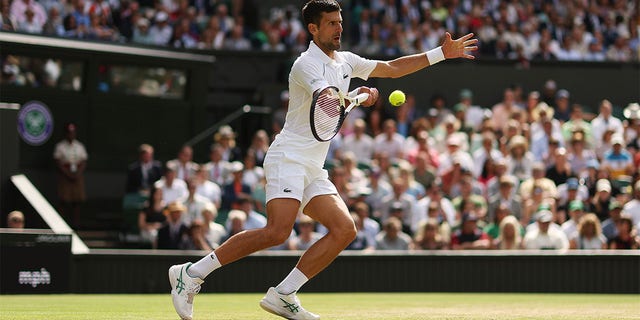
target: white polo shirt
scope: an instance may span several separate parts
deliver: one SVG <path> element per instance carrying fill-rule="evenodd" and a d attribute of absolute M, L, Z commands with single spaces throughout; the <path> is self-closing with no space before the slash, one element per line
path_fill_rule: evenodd
<path fill-rule="evenodd" d="M 313 136 L 310 126 L 310 106 L 312 102 L 314 92 L 329 86 L 334 86 L 344 93 L 348 92 L 351 78 L 356 77 L 366 80 L 377 65 L 377 61 L 366 59 L 347 51 L 335 51 L 335 59 L 331 59 L 312 41 L 309 46 L 308 50 L 302 53 L 293 64 L 289 77 L 289 91 L 290 97 L 289 106 L 284 127 L 279 136 L 286 136 L 286 144 L 279 145 L 277 137 L 272 146 L 272 150 L 277 149 L 281 151 L 298 153 L 302 156 L 301 160 L 311 161 L 319 164 L 323 164 L 329 148 L 329 142 L 318 142 Z M 286 151 L 280 148 L 286 146 Z"/>

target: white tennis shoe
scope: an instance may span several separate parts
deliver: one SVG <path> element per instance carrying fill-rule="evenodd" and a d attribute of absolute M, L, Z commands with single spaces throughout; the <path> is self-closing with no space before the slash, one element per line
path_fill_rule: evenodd
<path fill-rule="evenodd" d="M 180 265 L 175 265 L 169 268 L 168 274 L 171 286 L 171 292 L 173 304 L 176 311 L 182 320 L 191 320 L 193 312 L 193 300 L 195 295 L 200 291 L 201 285 L 204 281 L 202 279 L 189 276 L 186 271 L 188 267 L 190 267 L 191 263 L 187 263 Z"/>
<path fill-rule="evenodd" d="M 260 302 L 260 306 L 265 310 L 273 314 L 292 320 L 315 320 L 320 319 L 320 316 L 307 311 L 302 307 L 298 298 L 297 297 L 295 292 L 288 295 L 284 295 L 277 292 L 274 287 L 271 287 Z"/>

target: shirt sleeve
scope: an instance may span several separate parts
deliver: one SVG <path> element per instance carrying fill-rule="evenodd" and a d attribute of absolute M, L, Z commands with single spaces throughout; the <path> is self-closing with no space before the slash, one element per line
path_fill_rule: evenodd
<path fill-rule="evenodd" d="M 328 87 L 329 85 L 328 81 L 323 76 L 322 63 L 318 63 L 307 61 L 298 61 L 293 67 L 290 76 L 290 80 L 293 81 L 312 95 L 316 91 Z"/>
<path fill-rule="evenodd" d="M 378 61 L 376 60 L 372 60 L 364 58 L 351 52 L 345 51 L 344 54 L 344 59 L 353 69 L 352 77 L 356 77 L 365 80 L 367 80 L 372 71 L 374 70 L 377 65 Z"/>

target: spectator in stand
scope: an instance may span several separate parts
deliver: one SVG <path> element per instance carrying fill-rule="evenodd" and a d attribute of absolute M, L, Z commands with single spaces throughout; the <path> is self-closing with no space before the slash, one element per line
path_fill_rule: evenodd
<path fill-rule="evenodd" d="M 571 107 L 571 115 L 569 120 L 562 124 L 562 137 L 565 139 L 563 140 L 568 142 L 572 139 L 573 135 L 579 132 L 583 134 L 585 139 L 589 142 L 593 139 L 591 127 L 590 123 L 584 120 L 584 115 L 581 104 L 573 104 Z"/>
<path fill-rule="evenodd" d="M 152 188 L 150 192 L 149 199 L 143 210 L 138 215 L 138 228 L 143 242 L 150 244 L 152 248 L 157 248 L 157 244 L 158 230 L 163 226 L 167 219 L 165 214 L 166 204 L 163 199 L 162 189 L 158 188 Z"/>
<path fill-rule="evenodd" d="M 354 130 L 353 134 L 346 136 L 344 140 L 343 145 L 344 149 L 353 152 L 357 161 L 363 163 L 368 164 L 373 157 L 374 149 L 374 142 L 373 138 L 366 133 L 366 122 L 362 119 L 356 119 L 354 122 Z"/>
<path fill-rule="evenodd" d="M 182 249 L 191 250 L 204 250 L 209 252 L 213 250 L 213 245 L 209 244 L 207 239 L 205 236 L 204 222 L 199 219 L 193 221 L 188 229 L 188 238 L 185 243 Z"/>
<path fill-rule="evenodd" d="M 398 159 L 403 159 L 403 150 L 405 138 L 400 134 L 396 132 L 396 122 L 392 119 L 386 119 L 383 124 L 383 128 L 384 132 L 378 135 L 374 139 L 374 154 L 386 153 L 394 162 Z"/>
<path fill-rule="evenodd" d="M 618 234 L 617 223 L 620 219 L 623 211 L 623 207 L 621 203 L 615 200 L 609 203 L 609 217 L 602 222 L 602 231 L 603 235 L 607 238 L 607 241 L 610 241 L 615 238 Z"/>
<path fill-rule="evenodd" d="M 223 243 L 234 235 L 246 230 L 245 223 L 247 218 L 245 212 L 239 210 L 233 209 L 228 212 L 227 223 L 229 226 L 227 230 L 227 235 L 220 242 Z"/>
<path fill-rule="evenodd" d="M 505 159 L 507 164 L 507 172 L 521 181 L 531 178 L 534 160 L 532 153 L 528 151 L 528 144 L 526 138 L 520 135 L 516 135 L 509 141 L 508 146 L 509 152 Z M 544 174 L 544 166 L 542 169 Z"/>
<path fill-rule="evenodd" d="M 137 21 L 133 30 L 132 39 L 131 41 L 134 43 L 141 44 L 149 45 L 154 43 L 153 35 L 149 31 L 149 24 L 150 26 L 149 20 L 143 17 L 139 17 Z"/>
<path fill-rule="evenodd" d="M 14 229 L 24 229 L 25 225 L 25 221 L 24 214 L 20 211 L 11 211 L 7 216 L 7 228 Z"/>
<path fill-rule="evenodd" d="M 231 127 L 226 125 L 219 128 L 217 133 L 214 136 L 214 141 L 222 147 L 222 159 L 229 162 L 238 161 L 242 161 L 242 152 L 240 148 L 236 146 L 235 133 Z"/>
<path fill-rule="evenodd" d="M 168 20 L 169 16 L 165 11 L 159 11 L 155 16 L 155 23 L 150 27 L 149 32 L 150 36 L 153 40 L 153 44 L 157 45 L 164 46 L 168 45 L 170 41 L 173 34 L 173 27 L 169 24 Z"/>
<path fill-rule="evenodd" d="M 244 172 L 244 166 L 240 161 L 235 161 L 229 164 L 229 168 L 232 176 L 232 180 L 228 183 L 223 186 L 221 210 L 227 210 L 231 209 L 232 204 L 242 195 L 251 195 L 251 187 L 247 185 L 242 182 Z"/>
<path fill-rule="evenodd" d="M 585 249 L 589 250 L 598 249 L 607 249 L 607 239 L 602 233 L 600 222 L 594 214 L 588 213 L 581 218 L 577 227 L 576 235 L 570 241 L 570 248 L 575 249 Z"/>
<path fill-rule="evenodd" d="M 601 164 L 601 170 L 608 172 L 610 178 L 614 180 L 627 176 L 632 176 L 637 169 L 636 167 L 635 169 L 632 155 L 626 150 L 624 148 L 626 144 L 623 136 L 615 135 L 611 138 L 612 147 L 609 151 L 605 152 Z"/>
<path fill-rule="evenodd" d="M 570 152 L 567 158 L 572 171 L 580 178 L 585 178 L 588 174 L 588 164 L 591 162 L 597 162 L 596 156 L 593 150 L 585 148 L 585 134 L 579 131 L 574 133 L 573 132 L 570 142 L 571 147 Z"/>
<path fill-rule="evenodd" d="M 148 144 L 141 144 L 138 149 L 138 160 L 135 162 L 129 165 L 127 174 L 126 193 L 139 193 L 144 195 L 148 195 L 151 188 L 152 188 L 154 183 L 162 177 L 162 163 L 154 159 L 154 148 Z"/>
<path fill-rule="evenodd" d="M 265 130 L 260 129 L 256 131 L 252 139 L 251 145 L 248 148 L 247 153 L 253 153 L 255 161 L 255 165 L 261 167 L 263 166 L 264 158 L 270 143 L 269 137 Z"/>
<path fill-rule="evenodd" d="M 196 191 L 198 186 L 197 181 L 194 177 L 186 180 L 188 195 L 185 199 L 181 199 L 183 203 L 187 208 L 186 212 L 182 215 L 183 222 L 186 226 L 191 227 L 192 223 L 196 220 L 204 220 L 202 216 L 202 212 L 205 207 L 213 203 L 207 198 L 198 194 Z"/>
<path fill-rule="evenodd" d="M 406 193 L 405 194 L 406 189 L 404 181 L 400 178 L 394 178 L 392 182 L 392 187 L 393 193 L 382 200 L 380 221 L 384 221 L 391 216 L 395 216 L 402 221 L 403 230 L 412 229 L 414 225 L 413 214 L 414 207 L 416 206 L 416 198 Z M 415 224 L 415 228 L 417 228 L 417 224 Z"/>
<path fill-rule="evenodd" d="M 56 144 L 53 155 L 56 164 L 58 185 L 57 186 L 58 195 L 60 203 L 59 210 L 66 219 L 68 223 L 77 228 L 80 222 L 80 206 L 86 200 L 84 174 L 88 158 L 88 154 L 83 144 L 76 139 L 77 135 L 77 126 L 73 123 L 66 123 L 64 127 L 65 138 Z"/>
<path fill-rule="evenodd" d="M 543 210 L 537 213 L 537 228 L 528 229 L 525 235 L 523 242 L 524 248 L 528 249 L 549 250 L 565 250 L 569 248 L 569 243 L 564 233 L 558 228 L 554 228 L 550 227 L 553 219 L 553 215 L 551 211 L 547 210 Z"/>
<path fill-rule="evenodd" d="M 562 223 L 561 227 L 567 238 L 570 242 L 570 249 L 576 249 L 575 245 L 577 244 L 576 238 L 578 235 L 578 226 L 581 220 L 584 215 L 584 203 L 580 200 L 573 200 L 568 206 L 568 213 L 569 219 L 563 223 Z"/>
<path fill-rule="evenodd" d="M 497 139 L 494 133 L 489 131 L 482 132 L 482 143 L 481 147 L 473 152 L 473 161 L 475 165 L 473 172 L 474 177 L 480 177 L 485 168 L 485 164 L 489 158 L 493 161 L 502 158 L 502 155 L 500 151 L 494 148 L 494 143 Z"/>
<path fill-rule="evenodd" d="M 532 165 L 532 176 L 521 183 L 519 190 L 519 193 L 522 199 L 525 200 L 529 198 L 532 194 L 534 186 L 538 186 L 542 188 L 546 196 L 553 198 L 557 197 L 557 189 L 556 185 L 553 180 L 550 179 L 545 176 L 546 172 L 545 165 L 541 162 L 537 162 Z"/>
<path fill-rule="evenodd" d="M 173 201 L 167 207 L 167 220 L 164 226 L 158 230 L 157 247 L 159 249 L 183 249 L 188 245 L 189 237 L 189 229 L 182 221 L 182 216 L 186 211 L 186 207 L 179 201 Z"/>
<path fill-rule="evenodd" d="M 199 166 L 198 170 L 193 180 L 196 185 L 196 194 L 197 194 L 205 198 L 209 201 L 214 205 L 216 209 L 220 207 L 221 203 L 222 193 L 222 189 L 217 184 L 213 182 L 208 180 L 208 172 L 205 166 Z"/>
<path fill-rule="evenodd" d="M 615 238 L 611 239 L 608 244 L 609 249 L 640 249 L 640 240 L 637 234 L 637 229 L 633 226 L 633 222 L 629 216 L 623 215 L 616 223 L 618 234 Z"/>
<path fill-rule="evenodd" d="M 376 237 L 376 250 L 408 250 L 409 246 L 412 241 L 411 237 L 402 231 L 402 224 L 401 220 L 393 216 L 386 219 L 383 224 L 383 230 Z"/>
<path fill-rule="evenodd" d="M 502 131 L 504 130 L 502 126 L 507 123 L 507 120 L 511 118 L 511 114 L 517 110 L 517 107 L 515 103 L 515 98 L 513 90 L 510 88 L 504 89 L 503 97 L 502 101 L 496 104 L 492 107 L 493 117 L 494 123 L 501 127 L 497 129 Z"/>
<path fill-rule="evenodd" d="M 460 228 L 451 235 L 451 249 L 456 250 L 483 249 L 489 249 L 491 244 L 489 236 L 478 227 L 478 218 L 475 214 L 469 213 L 464 213 L 462 217 Z"/>
<path fill-rule="evenodd" d="M 217 184 L 222 187 L 227 184 L 231 177 L 230 167 L 230 163 L 222 158 L 223 153 L 225 149 L 219 144 L 213 144 L 210 149 L 210 155 L 209 153 L 210 161 L 203 165 L 208 173 L 209 180 Z"/>
<path fill-rule="evenodd" d="M 169 41 L 169 45 L 175 48 L 188 49 L 197 47 L 197 39 L 190 34 L 190 21 L 187 19 L 181 19 L 176 22 L 174 26 L 173 33 Z"/>
<path fill-rule="evenodd" d="M 55 36 L 62 37 L 65 33 L 65 29 L 63 24 L 63 20 L 60 14 L 58 7 L 52 6 L 49 10 L 48 18 L 46 22 L 42 28 L 42 33 L 45 35 Z"/>
<path fill-rule="evenodd" d="M 609 214 L 608 212 L 610 203 L 614 200 L 612 197 L 612 187 L 610 181 L 606 179 L 599 179 L 596 184 L 596 192 L 591 199 L 590 202 L 592 210 L 598 217 L 602 221 L 608 218 Z"/>
<path fill-rule="evenodd" d="M 500 225 L 502 220 L 506 217 L 510 215 L 510 210 L 509 206 L 505 203 L 501 203 L 495 210 L 494 215 L 494 219 L 488 224 L 483 227 L 483 231 L 494 241 L 497 239 L 500 234 Z"/>
<path fill-rule="evenodd" d="M 251 50 L 251 44 L 249 40 L 244 37 L 244 27 L 242 24 L 238 24 L 233 27 L 229 37 L 225 39 L 224 48 L 228 50 L 232 50 L 243 51 Z"/>
<path fill-rule="evenodd" d="M 322 238 L 323 235 L 315 231 L 315 221 L 311 218 L 303 214 L 298 220 L 298 235 L 289 241 L 288 245 L 290 250 L 307 250 L 309 247 Z"/>
<path fill-rule="evenodd" d="M 499 180 L 499 188 L 498 193 L 489 200 L 487 221 L 494 221 L 496 216 L 496 212 L 501 204 L 505 204 L 510 210 L 511 214 L 520 219 L 523 217 L 520 197 L 516 194 L 513 191 L 516 186 L 516 182 L 515 177 L 508 175 L 503 175 Z"/>
<path fill-rule="evenodd" d="M 244 165 L 244 169 L 242 181 L 245 184 L 251 187 L 252 193 L 255 188 L 265 176 L 264 169 L 261 167 L 256 165 L 256 156 L 253 151 L 249 151 L 245 154 L 243 163 Z"/>
<path fill-rule="evenodd" d="M 502 219 L 499 225 L 499 230 L 498 237 L 493 241 L 492 248 L 499 250 L 514 250 L 523 249 L 522 235 L 524 232 L 524 230 L 516 217 L 509 215 Z"/>
<path fill-rule="evenodd" d="M 554 159 L 555 157 L 554 165 L 546 169 L 546 177 L 554 182 L 556 186 L 561 184 L 571 177 L 576 175 L 572 172 L 571 167 L 567 159 L 567 151 L 564 147 L 560 147 L 555 150 Z"/>
<path fill-rule="evenodd" d="M 179 151 L 176 159 L 171 160 L 167 162 L 167 166 L 170 166 L 176 168 L 176 177 L 186 181 L 193 177 L 198 169 L 198 165 L 192 161 L 193 155 L 193 150 L 191 146 L 183 145 Z"/>
<path fill-rule="evenodd" d="M 438 222 L 435 218 L 429 218 L 421 222 L 417 232 L 410 246 L 410 250 L 441 250 L 447 248 L 447 242 L 443 240 L 443 236 L 440 231 L 440 226 Z"/>
<path fill-rule="evenodd" d="M 17 27 L 17 31 L 23 32 L 27 33 L 38 34 L 42 33 L 42 26 L 44 25 L 35 20 L 34 13 L 32 9 L 28 7 L 25 11 L 24 16 L 25 18 L 19 22 L 18 21 Z"/>
<path fill-rule="evenodd" d="M 239 210 L 245 213 L 246 218 L 244 223 L 244 227 L 246 230 L 263 228 L 267 223 L 267 219 L 262 215 L 254 210 L 253 200 L 250 196 L 246 195 L 240 195 L 237 199 L 233 204 L 232 208 L 235 210 Z M 231 226 L 228 220 L 226 226 L 227 230 L 230 230 Z"/>
<path fill-rule="evenodd" d="M 163 200 L 167 203 L 171 203 L 178 200 L 184 200 L 188 195 L 188 191 L 187 186 L 185 181 L 176 177 L 176 167 L 167 165 L 164 170 L 164 176 L 159 180 L 154 183 L 155 188 L 163 189 Z"/>
<path fill-rule="evenodd" d="M 347 250 L 361 250 L 365 252 L 371 252 L 375 250 L 375 241 L 370 243 L 370 237 L 365 233 L 364 229 L 364 225 L 358 214 L 352 212 L 351 215 L 357 230 L 356 238 L 344 249 Z"/>
<path fill-rule="evenodd" d="M 20 25 L 25 26 L 27 24 L 36 29 L 39 29 L 38 33 L 42 31 L 42 26 L 47 22 L 47 14 L 43 6 L 37 0 L 13 0 L 9 9 L 10 18 L 20 31 Z M 35 32 L 37 30 L 31 30 Z"/>
<path fill-rule="evenodd" d="M 605 99 L 601 101 L 599 108 L 599 112 L 598 116 L 591 121 L 593 137 L 595 139 L 595 143 L 592 147 L 598 147 L 602 146 L 604 142 L 602 139 L 605 132 L 609 129 L 613 129 L 616 134 L 623 137 L 623 125 L 620 119 L 617 118 L 612 115 L 612 103 Z"/>
<path fill-rule="evenodd" d="M 214 205 L 208 203 L 203 209 L 201 213 L 203 218 L 203 232 L 208 244 L 209 244 L 215 249 L 222 243 L 222 239 L 226 236 L 227 232 L 224 226 L 220 224 L 215 222 L 218 215 L 218 211 Z"/>

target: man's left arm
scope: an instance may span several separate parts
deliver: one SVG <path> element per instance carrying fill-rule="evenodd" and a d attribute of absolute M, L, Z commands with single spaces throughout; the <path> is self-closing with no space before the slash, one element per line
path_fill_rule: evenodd
<path fill-rule="evenodd" d="M 404 56 L 390 61 L 380 61 L 368 77 L 391 78 L 398 78 L 418 71 L 428 66 L 432 65 L 445 59 L 463 58 L 468 59 L 476 58 L 468 52 L 477 50 L 477 39 L 472 39 L 474 33 L 470 33 L 455 40 L 451 39 L 451 34 L 447 32 L 444 40 L 442 46 L 429 51 L 428 52 Z"/>

